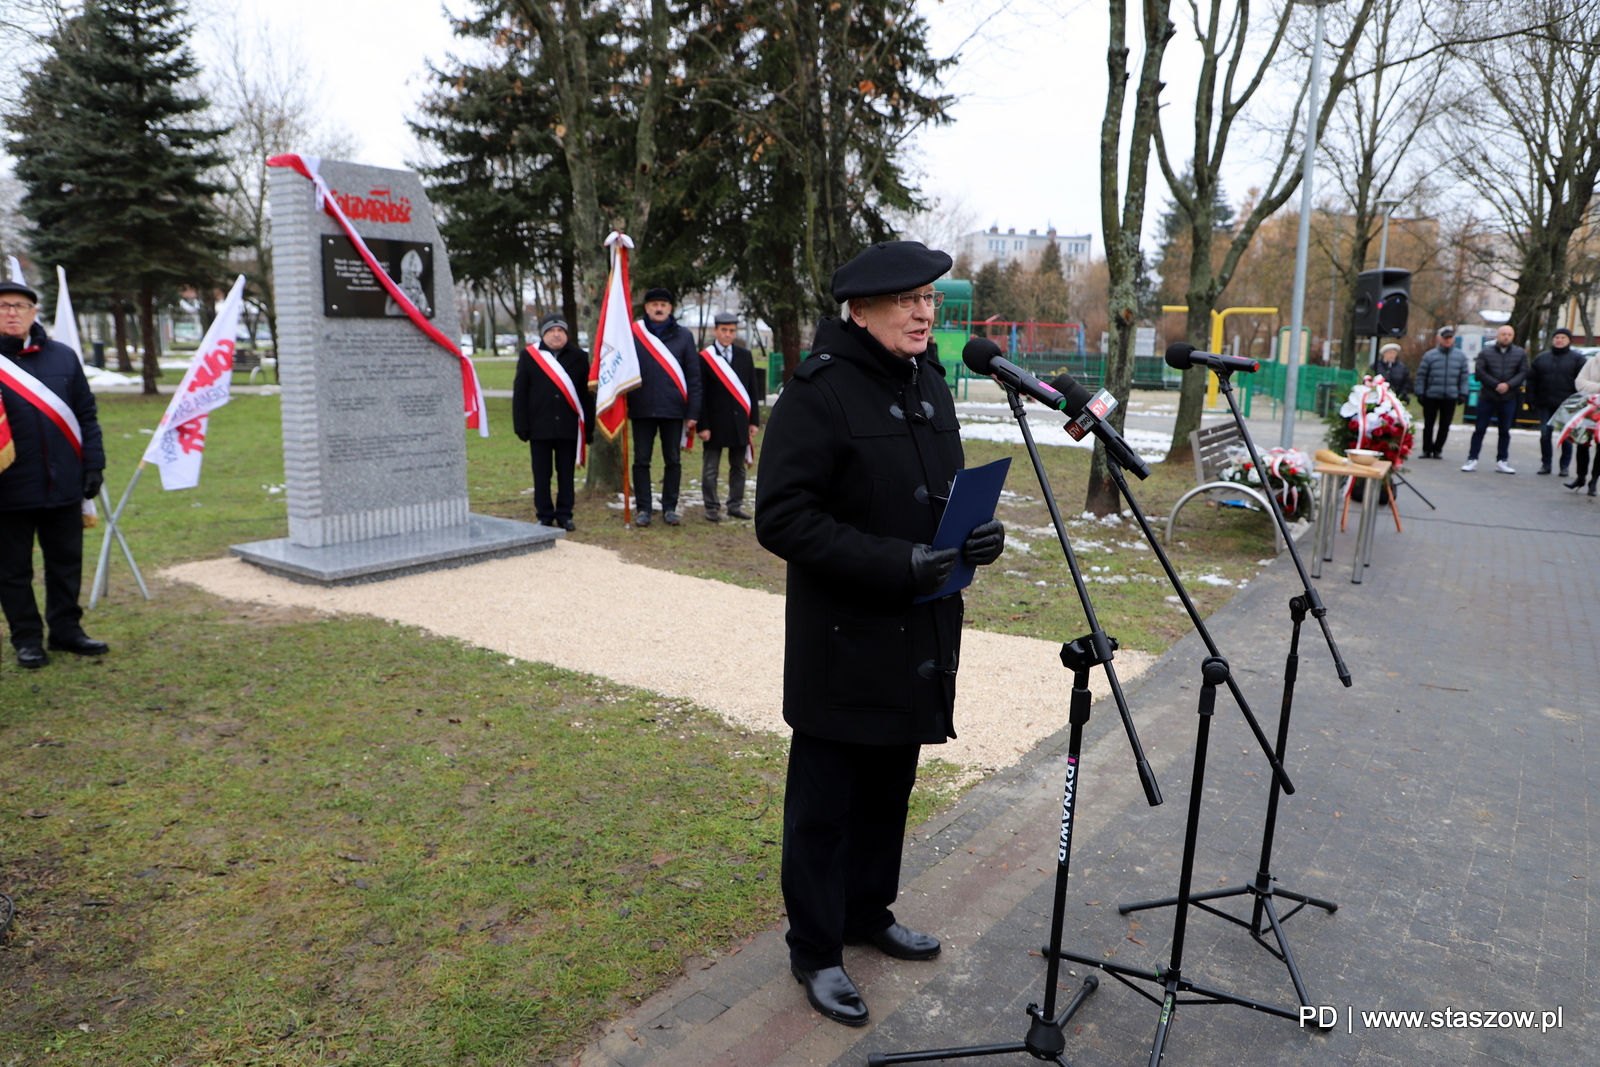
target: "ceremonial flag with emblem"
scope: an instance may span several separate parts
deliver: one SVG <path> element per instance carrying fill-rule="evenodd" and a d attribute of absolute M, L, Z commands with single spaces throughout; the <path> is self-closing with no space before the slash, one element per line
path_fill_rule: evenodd
<path fill-rule="evenodd" d="M 164 490 L 194 488 L 198 485 L 206 440 L 206 433 L 210 413 L 230 401 L 236 336 L 241 310 L 245 278 L 241 275 L 237 279 L 192 360 L 143 457 L 143 461 L 158 466 Z"/>
<path fill-rule="evenodd" d="M 627 420 L 626 393 L 639 387 L 642 382 L 631 317 L 631 297 L 628 267 L 628 250 L 635 246 L 633 240 L 619 231 L 611 234 L 604 243 L 612 250 L 612 263 L 595 338 L 589 384 L 596 394 L 596 423 L 608 440 L 615 440 Z"/>

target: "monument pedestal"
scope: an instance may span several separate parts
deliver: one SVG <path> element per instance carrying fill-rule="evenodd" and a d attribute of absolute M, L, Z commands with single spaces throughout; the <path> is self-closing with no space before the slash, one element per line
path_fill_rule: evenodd
<path fill-rule="evenodd" d="M 561 529 L 471 513 L 467 525 L 431 529 L 318 547 L 303 547 L 283 538 L 230 546 L 231 553 L 269 572 L 301 583 L 328 586 L 363 584 L 422 572 L 459 567 L 489 559 L 509 557 L 548 548 L 565 535 Z"/>

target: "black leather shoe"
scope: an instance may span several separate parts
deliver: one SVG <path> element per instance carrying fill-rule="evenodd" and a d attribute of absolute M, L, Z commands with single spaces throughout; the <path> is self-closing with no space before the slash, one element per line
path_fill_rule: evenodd
<path fill-rule="evenodd" d="M 1536 475 L 1550 475 L 1552 472 L 1550 466 L 1544 466 L 1536 471 Z"/>
<path fill-rule="evenodd" d="M 791 973 L 805 989 L 808 1001 L 817 1012 L 832 1020 L 848 1026 L 863 1026 L 869 1022 L 869 1012 L 858 990 L 841 965 L 814 971 L 803 971 L 791 964 Z"/>
<path fill-rule="evenodd" d="M 81 632 L 70 637 L 59 638 L 52 634 L 47 643 L 50 650 L 67 652 L 84 656 L 97 656 L 106 654 L 110 647 L 104 642 L 93 640 Z"/>
<path fill-rule="evenodd" d="M 643 528 L 648 527 L 651 523 L 651 513 L 641 513 L 636 514 L 635 523 L 636 528 Z"/>
<path fill-rule="evenodd" d="M 896 923 L 863 939 L 845 939 L 848 944 L 870 944 L 893 958 L 914 961 L 931 959 L 939 955 L 942 945 L 937 938 L 908 928 Z"/>
<path fill-rule="evenodd" d="M 676 526 L 680 525 L 680 519 L 676 511 L 666 511 L 663 516 L 663 520 L 667 525 Z"/>
<path fill-rule="evenodd" d="M 569 519 L 559 525 L 567 532 L 573 532 L 577 529 L 574 521 Z"/>
<path fill-rule="evenodd" d="M 1584 482 L 1584 478 L 1579 478 L 1573 481 L 1563 483 L 1564 487 L 1575 490 L 1583 486 Z"/>
<path fill-rule="evenodd" d="M 707 510 L 704 516 L 706 521 L 712 523 L 720 523 L 721 519 L 721 514 L 717 511 Z"/>
<path fill-rule="evenodd" d="M 742 509 L 736 508 L 730 508 L 727 512 L 728 517 L 737 520 L 749 521 L 754 517 Z"/>
<path fill-rule="evenodd" d="M 50 658 L 42 647 L 36 645 L 22 646 L 16 650 L 17 662 L 22 669 L 38 669 L 48 664 Z"/>

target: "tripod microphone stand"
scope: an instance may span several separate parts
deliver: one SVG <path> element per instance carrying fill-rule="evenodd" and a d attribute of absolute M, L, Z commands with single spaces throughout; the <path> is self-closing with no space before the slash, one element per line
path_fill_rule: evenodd
<path fill-rule="evenodd" d="M 1046 952 L 1044 1005 L 1028 1004 L 1029 1029 L 1021 1042 L 868 1055 L 868 1067 L 1026 1053 L 1037 1059 L 1066 1067 L 1064 1026 L 1099 984 L 1098 977 L 1089 973 L 1059 1016 L 1056 1011 L 1063 931 L 1076 803 L 1081 786 L 1079 767 L 1083 730 L 1091 716 L 1090 671 L 1097 666 L 1103 667 L 1124 726 L 1148 803 L 1153 806 L 1163 803 L 1157 783 L 1144 753 L 1112 662 L 1118 643 L 1101 628 L 1017 391 L 1006 385 L 1007 398 L 1019 426 L 1091 632 L 1062 646 L 1062 664 L 1074 673 L 1069 706 L 1069 735 L 1050 935 L 1050 950 Z"/>
<path fill-rule="evenodd" d="M 1180 933 L 1191 905 L 1249 930 L 1253 939 L 1286 966 L 1301 1006 L 1311 1003 L 1282 924 L 1309 904 L 1333 914 L 1338 904 L 1276 886 L 1270 867 L 1280 796 L 1284 779 L 1275 776 L 1270 788 L 1258 870 L 1252 882 L 1223 889 L 1198 893 L 1190 892 L 1193 841 L 1187 838 L 1179 896 L 1119 906 L 1119 914 L 1170 906 L 1176 907 L 1173 967 L 1181 963 Z M 1302 582 L 1303 592 L 1290 599 L 1292 627 L 1290 648 L 1286 659 L 1283 694 L 1274 754 L 1280 766 L 1285 755 L 1298 669 L 1301 627 L 1308 612 L 1318 619 L 1342 684 L 1349 688 L 1352 679 L 1325 620 L 1326 610 L 1308 576 L 1274 492 L 1269 484 L 1264 485 L 1272 513 Z M 1218 371 L 1221 392 L 1227 397 L 1232 415 L 1257 471 L 1266 470 L 1237 405 L 1231 383 L 1231 372 Z M 1211 906 L 1208 902 L 1238 896 L 1252 897 L 1252 915 L 1248 922 Z M 1194 828 L 1203 757 L 1196 751 L 1195 794 L 1191 795 L 1191 833 Z M 1245 1005 L 1288 1018 L 1299 1018 L 1298 1013 L 1253 1003 Z M 1280 896 L 1296 902 L 1293 908 L 1280 917 L 1274 899 Z M 1167 1017 L 1165 1009 L 1151 1065 L 1157 1065 Z M 1206 691 L 1202 691 L 1201 749 L 1207 732 Z M 1145 533 L 1165 565 L 1165 557 L 1148 528 Z M 1263 918 L 1270 928 L 1277 947 L 1265 940 Z M 1120 489 L 1127 495 L 1126 481 L 1114 470 Z"/>

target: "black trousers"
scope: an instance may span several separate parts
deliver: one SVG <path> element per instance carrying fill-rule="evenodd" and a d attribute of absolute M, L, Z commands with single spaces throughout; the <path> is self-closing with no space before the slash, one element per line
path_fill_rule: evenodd
<path fill-rule="evenodd" d="M 1540 424 L 1540 447 L 1542 468 L 1551 469 L 1555 451 L 1553 435 L 1556 429 L 1547 422 L 1554 414 L 1556 409 L 1539 406 L 1532 409 Z M 1560 445 L 1560 470 L 1564 473 L 1570 468 L 1573 454 L 1574 442 L 1569 438 Z"/>
<path fill-rule="evenodd" d="M 1457 404 L 1454 399 L 1436 398 L 1419 398 L 1423 410 L 1424 420 L 1423 448 L 1424 454 L 1437 455 L 1441 453 L 1449 434 L 1450 425 L 1453 419 Z M 1434 436 L 1436 418 L 1438 422 L 1438 435 Z"/>
<path fill-rule="evenodd" d="M 864 938 L 895 923 L 890 907 L 897 896 L 908 798 L 915 779 L 920 745 L 877 746 L 825 740 L 796 732 L 791 745 L 785 799 L 782 856 L 782 885 L 790 926 L 786 937 L 794 966 L 806 971 L 841 965 L 844 941 Z"/>
<path fill-rule="evenodd" d="M 578 448 L 575 436 L 562 439 L 529 441 L 536 513 L 540 523 L 561 525 L 572 519 L 575 496 L 574 478 Z M 553 502 L 550 485 L 553 465 L 557 486 Z"/>
<path fill-rule="evenodd" d="M 681 479 L 681 450 L 684 420 L 645 418 L 635 418 L 631 420 L 633 428 L 633 456 L 632 472 L 637 508 L 640 514 L 651 514 L 653 500 L 650 472 L 656 436 L 660 436 L 665 467 L 661 494 L 662 510 L 670 513 L 677 510 Z"/>
<path fill-rule="evenodd" d="M 14 648 L 43 645 L 45 621 L 54 636 L 66 639 L 81 633 L 82 610 L 78 602 L 81 586 L 83 551 L 82 506 L 75 504 L 65 507 L 0 511 L 0 602 Z M 41 620 L 32 586 L 33 577 L 32 556 L 36 537 L 43 556 L 46 599 L 45 620 Z"/>

